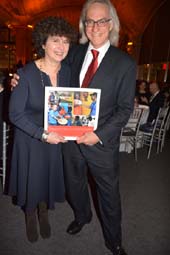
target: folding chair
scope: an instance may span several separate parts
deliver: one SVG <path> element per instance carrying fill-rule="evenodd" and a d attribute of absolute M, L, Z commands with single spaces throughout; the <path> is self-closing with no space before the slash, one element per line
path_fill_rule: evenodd
<path fill-rule="evenodd" d="M 137 146 L 138 142 L 139 128 L 142 120 L 142 116 L 144 112 L 144 110 L 140 108 L 135 108 L 129 119 L 129 120 L 126 126 L 122 129 L 120 143 L 124 142 L 125 144 L 125 152 L 126 150 L 126 146 L 129 145 L 134 149 L 135 157 L 136 162 L 137 160 Z"/>
<path fill-rule="evenodd" d="M 164 116 L 163 117 L 160 127 L 156 130 L 155 135 L 155 139 L 159 140 L 158 141 L 157 149 L 157 153 L 162 152 L 165 140 L 165 136 L 167 131 L 168 125 L 170 118 L 170 108 L 169 106 L 165 108 Z"/>
<path fill-rule="evenodd" d="M 157 142 L 158 143 L 158 137 L 159 131 L 162 125 L 163 125 L 164 119 L 167 113 L 167 109 L 165 108 L 160 108 L 156 119 L 155 120 L 154 124 L 146 129 L 147 130 L 144 130 L 140 128 L 140 132 L 141 136 L 142 148 L 145 145 L 149 147 L 148 153 L 147 156 L 148 160 L 150 158 L 151 150 L 152 150 L 153 142 Z M 156 145 L 158 146 L 158 144 Z"/>
<path fill-rule="evenodd" d="M 7 160 L 7 147 L 9 143 L 10 131 L 10 126 L 5 122 L 3 122 L 3 135 L 2 152 L 2 156 L 0 170 L 0 176 L 2 177 L 2 181 L 3 189 L 4 191 L 5 183 L 6 176 Z"/>

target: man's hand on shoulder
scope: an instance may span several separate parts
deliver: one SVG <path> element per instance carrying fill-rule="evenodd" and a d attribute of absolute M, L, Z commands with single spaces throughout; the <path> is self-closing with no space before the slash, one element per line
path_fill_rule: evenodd
<path fill-rule="evenodd" d="M 14 73 L 13 78 L 12 78 L 10 83 L 11 87 L 12 90 L 14 88 L 18 85 L 18 81 L 20 77 L 19 78 L 19 74 L 18 76 L 16 73 Z"/>

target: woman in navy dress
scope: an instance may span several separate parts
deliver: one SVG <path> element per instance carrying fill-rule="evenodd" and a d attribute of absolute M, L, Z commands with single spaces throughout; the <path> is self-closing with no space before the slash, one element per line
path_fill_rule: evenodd
<path fill-rule="evenodd" d="M 13 90 L 10 101 L 10 109 L 9 114 L 11 122 L 15 125 L 15 129 L 11 172 L 10 177 L 9 194 L 16 197 L 16 203 L 25 211 L 26 225 L 26 232 L 29 241 L 34 242 L 38 240 L 37 221 L 37 215 L 40 226 L 40 233 L 43 238 L 48 238 L 51 234 L 51 230 L 48 218 L 48 209 L 53 209 L 55 202 L 62 202 L 65 198 L 63 171 L 63 166 L 61 148 L 61 143 L 67 142 L 61 135 L 52 132 L 48 133 L 43 129 L 44 119 L 44 96 L 45 86 L 57 86 L 68 87 L 70 80 L 70 67 L 62 61 L 66 56 L 71 42 L 75 40 L 76 36 L 74 31 L 70 24 L 61 18 L 53 17 L 48 17 L 39 22 L 35 27 L 33 34 L 33 38 L 35 47 L 40 58 L 26 65 L 17 71 L 20 77 L 18 86 Z"/>

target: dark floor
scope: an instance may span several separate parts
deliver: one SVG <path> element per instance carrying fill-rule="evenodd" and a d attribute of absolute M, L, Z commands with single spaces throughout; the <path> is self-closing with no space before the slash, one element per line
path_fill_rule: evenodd
<path fill-rule="evenodd" d="M 136 164 L 133 154 L 120 153 L 121 172 L 120 181 L 123 217 L 122 221 L 123 233 L 123 244 L 126 248 L 128 255 L 170 255 L 170 136 L 167 136 L 166 143 L 163 152 L 157 155 L 153 149 L 150 160 L 146 160 L 146 149 L 138 149 L 139 160 Z M 0 195 L 0 255 L 110 255 L 109 251 L 105 248 L 102 234 L 99 222 L 93 209 L 93 219 L 91 223 L 85 226 L 81 232 L 75 236 L 69 236 L 65 231 L 67 226 L 73 218 L 72 210 L 67 203 L 57 204 L 55 210 L 50 212 L 50 218 L 52 229 L 52 237 L 46 241 L 39 238 L 38 242 L 34 244 L 29 243 L 26 238 L 24 216 L 20 209 L 12 205 L 10 197 L 4 195 Z M 2 187 L 0 184 L 0 189 L 2 194 Z"/>

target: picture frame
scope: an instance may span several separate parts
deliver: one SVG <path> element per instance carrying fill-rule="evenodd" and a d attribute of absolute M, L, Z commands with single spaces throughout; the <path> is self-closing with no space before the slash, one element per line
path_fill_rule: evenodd
<path fill-rule="evenodd" d="M 92 132 L 97 129 L 100 104 L 101 90 L 92 88 L 77 88 L 55 87 L 45 87 L 44 117 L 44 129 L 48 132 L 55 132 L 65 137 L 66 140 L 76 140 L 77 137 L 81 136 L 87 132 Z"/>

